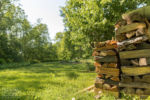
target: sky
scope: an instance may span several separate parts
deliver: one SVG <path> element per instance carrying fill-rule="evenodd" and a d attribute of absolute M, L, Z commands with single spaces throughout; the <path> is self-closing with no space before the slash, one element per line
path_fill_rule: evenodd
<path fill-rule="evenodd" d="M 62 17 L 60 15 L 60 7 L 65 6 L 65 4 L 66 0 L 20 0 L 21 7 L 23 8 L 26 14 L 27 16 L 28 14 L 28 19 L 31 23 L 32 24 L 36 23 L 37 19 L 40 18 L 41 18 L 43 23 L 47 24 L 48 26 L 50 37 L 52 39 L 54 39 L 57 32 L 63 32 L 64 30 L 64 26 Z"/>

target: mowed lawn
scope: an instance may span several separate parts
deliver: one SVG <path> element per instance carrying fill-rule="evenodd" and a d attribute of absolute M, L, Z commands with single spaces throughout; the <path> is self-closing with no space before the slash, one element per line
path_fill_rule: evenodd
<path fill-rule="evenodd" d="M 70 100 L 74 97 L 78 100 L 94 100 L 93 94 L 86 93 L 82 94 L 75 95 L 75 93 L 89 86 L 94 84 L 95 76 L 96 78 L 96 73 L 91 71 L 88 71 L 87 64 L 83 63 L 68 63 L 54 62 L 50 62 L 48 63 L 44 63 L 32 64 L 24 66 L 20 66 L 15 68 L 0 69 L 0 100 Z"/>

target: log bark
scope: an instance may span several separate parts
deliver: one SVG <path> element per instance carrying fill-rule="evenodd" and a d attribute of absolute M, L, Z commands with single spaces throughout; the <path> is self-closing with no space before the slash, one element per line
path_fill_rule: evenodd
<path fill-rule="evenodd" d="M 150 74 L 150 66 L 144 67 L 140 67 L 126 66 L 122 66 L 121 70 L 124 75 L 131 76 L 136 76 L 141 75 Z"/>
<path fill-rule="evenodd" d="M 126 13 L 122 15 L 122 18 L 127 21 L 128 25 L 129 24 L 135 21 L 143 21 L 143 18 L 148 18 L 146 19 L 150 20 L 150 16 L 149 9 L 150 11 L 150 6 L 144 6 L 146 7 L 139 8 L 130 12 Z"/>
<path fill-rule="evenodd" d="M 150 49 L 150 43 L 142 42 L 144 43 L 141 43 L 136 45 L 137 49 Z"/>
<path fill-rule="evenodd" d="M 118 60 L 116 56 L 109 56 L 103 57 L 95 56 L 94 59 L 96 62 L 103 62 L 110 63 L 108 62 L 114 63 L 112 62 L 117 63 Z"/>
<path fill-rule="evenodd" d="M 122 92 L 129 94 L 135 94 L 135 89 L 127 87 L 123 89 L 122 88 Z"/>
<path fill-rule="evenodd" d="M 117 36 L 118 34 L 125 33 L 136 30 L 137 29 L 141 28 L 145 28 L 146 26 L 146 24 L 144 23 L 134 23 L 124 26 L 121 27 L 117 30 L 116 31 Z"/>
<path fill-rule="evenodd" d="M 138 95 L 143 95 L 144 93 L 145 92 L 141 89 L 136 89 L 136 92 L 134 92 Z"/>
<path fill-rule="evenodd" d="M 126 37 L 129 39 L 135 35 L 136 33 L 136 31 L 132 31 L 127 33 L 126 32 Z"/>
<path fill-rule="evenodd" d="M 141 82 L 146 83 L 150 83 L 150 75 L 145 75 L 141 77 L 137 76 L 134 77 L 134 82 Z"/>
<path fill-rule="evenodd" d="M 115 76 L 119 76 L 120 71 L 118 70 L 120 69 L 110 68 L 100 68 L 99 74 L 103 74 Z"/>
<path fill-rule="evenodd" d="M 129 83 L 133 82 L 133 80 L 131 76 L 123 76 L 122 74 L 121 78 L 121 82 L 125 83 Z"/>
<path fill-rule="evenodd" d="M 144 36 L 137 37 L 123 41 L 124 42 L 118 42 L 117 44 L 119 47 L 120 49 L 123 45 L 124 46 L 132 44 L 136 44 L 141 43 L 148 40 L 148 37 L 144 35 Z"/>
<path fill-rule="evenodd" d="M 120 82 L 119 85 L 121 87 L 135 88 L 138 88 L 143 89 L 141 88 L 146 89 L 150 89 L 150 84 L 146 83 L 139 83 L 135 82 L 129 83 L 124 83 Z"/>
<path fill-rule="evenodd" d="M 150 57 L 150 49 L 142 49 L 144 50 L 139 50 L 129 51 L 125 51 L 118 53 L 120 54 L 120 58 L 123 59 L 137 58 L 143 58 Z"/>

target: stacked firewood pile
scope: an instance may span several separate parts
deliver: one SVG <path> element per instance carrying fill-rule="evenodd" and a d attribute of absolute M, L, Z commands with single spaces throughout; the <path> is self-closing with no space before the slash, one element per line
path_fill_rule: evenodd
<path fill-rule="evenodd" d="M 95 83 L 95 92 L 98 94 L 101 90 L 104 93 L 110 93 L 117 97 L 118 97 L 119 93 L 119 90 L 118 85 L 120 80 L 119 75 L 120 77 L 119 64 L 118 54 L 116 50 L 117 46 L 117 42 L 112 40 L 108 41 L 102 42 L 96 42 L 94 45 L 94 50 L 93 54 L 95 62 L 94 64 L 96 69 L 97 75 L 97 77 Z"/>
<path fill-rule="evenodd" d="M 146 17 L 146 13 L 145 15 L 141 15 L 143 14 L 138 12 L 143 10 L 139 9 L 130 13 L 125 14 L 122 16 L 123 20 L 117 22 L 116 26 L 115 24 L 116 32 L 116 38 L 118 42 L 118 47 L 121 64 L 121 80 L 119 84 L 120 90 L 121 91 L 128 94 L 136 94 L 141 96 L 145 96 L 150 95 L 150 37 L 150 30 L 149 17 L 150 13 Z"/>

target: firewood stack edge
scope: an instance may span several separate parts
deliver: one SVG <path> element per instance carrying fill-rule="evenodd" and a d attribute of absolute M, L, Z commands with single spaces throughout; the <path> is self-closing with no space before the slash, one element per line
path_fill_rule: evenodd
<path fill-rule="evenodd" d="M 145 98 L 150 95 L 150 22 L 149 24 L 150 18 L 150 13 L 149 16 L 143 16 L 142 14 L 138 13 L 139 9 L 136 10 L 132 12 L 134 13 L 127 13 L 122 15 L 122 20 L 118 21 L 115 25 L 116 41 L 112 40 L 107 41 L 103 42 L 96 42 L 94 47 L 93 54 L 95 62 L 96 71 L 98 75 L 95 82 L 95 91 L 97 94 L 100 90 L 104 93 L 109 93 L 111 92 L 114 96 L 118 97 L 120 93 L 123 93 L 133 95 L 137 95 L 141 97 L 141 98 Z"/>
<path fill-rule="evenodd" d="M 93 54 L 95 62 L 94 65 L 96 69 L 97 75 L 97 77 L 95 83 L 95 90 L 97 93 L 98 95 L 98 92 L 102 90 L 105 93 L 109 92 L 110 93 L 117 97 L 118 97 L 119 93 L 119 90 L 118 85 L 120 80 L 119 75 L 120 77 L 119 62 L 119 58 L 118 54 L 116 50 L 117 46 L 117 42 L 113 40 L 108 40 L 110 41 L 102 42 L 96 42 L 94 45 L 94 50 Z"/>

